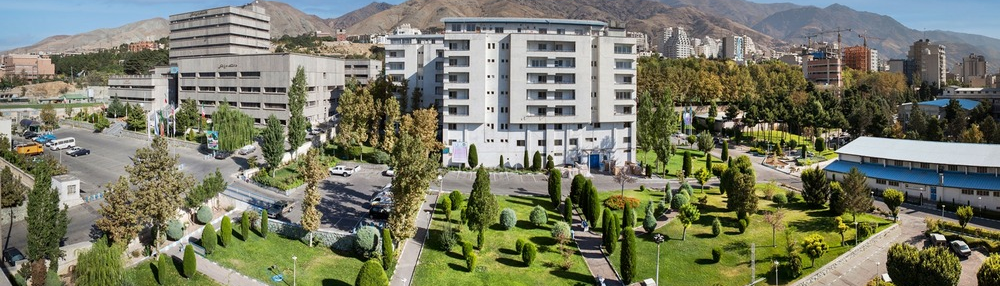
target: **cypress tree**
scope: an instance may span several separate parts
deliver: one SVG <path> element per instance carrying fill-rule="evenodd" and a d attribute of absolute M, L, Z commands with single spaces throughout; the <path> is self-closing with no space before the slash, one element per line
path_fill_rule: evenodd
<path fill-rule="evenodd" d="M 220 237 L 221 245 L 227 247 L 231 246 L 232 231 L 231 220 L 228 216 L 223 216 L 221 226 Z"/>
<path fill-rule="evenodd" d="M 721 154 L 721 158 L 720 158 L 723 162 L 728 161 L 729 156 L 728 145 L 728 141 L 723 141 L 722 146 Z"/>
<path fill-rule="evenodd" d="M 587 201 L 590 205 L 588 212 L 589 212 L 588 217 L 588 221 L 592 222 L 592 223 L 597 221 L 599 213 L 597 212 L 601 209 L 600 202 L 598 197 L 596 188 L 591 185 L 589 192 L 589 196 Z"/>
<path fill-rule="evenodd" d="M 623 229 L 630 229 L 634 227 L 635 219 L 636 221 L 635 213 L 632 208 L 630 204 L 626 203 L 624 205 L 622 225 Z"/>
<path fill-rule="evenodd" d="M 250 229 L 249 216 L 244 213 L 241 218 L 241 233 L 243 241 L 247 241 L 249 238 L 250 233 Z"/>
<path fill-rule="evenodd" d="M 187 244 L 184 251 L 183 267 L 184 273 L 183 272 L 184 277 L 189 278 L 193 277 L 197 271 L 197 263 L 194 250 L 192 245 Z"/>
<path fill-rule="evenodd" d="M 623 230 L 622 253 L 620 259 L 622 282 L 627 285 L 632 283 L 634 281 L 636 273 L 636 260 L 637 256 L 636 243 L 636 237 L 634 231 L 629 228 Z"/>
<path fill-rule="evenodd" d="M 288 104 L 290 116 L 288 123 L 288 141 L 292 149 L 296 149 L 305 142 L 306 128 L 308 124 L 303 114 L 303 110 L 306 103 L 306 77 L 303 67 L 299 66 L 289 88 L 288 97 Z"/>
<path fill-rule="evenodd" d="M 565 205 L 563 210 L 564 212 L 564 218 L 567 223 L 572 224 L 573 218 L 573 208 L 574 208 L 572 200 L 568 197 L 563 201 Z"/>
<path fill-rule="evenodd" d="M 524 152 L 523 157 L 522 170 L 527 170 L 531 168 L 530 164 L 529 163 L 529 154 L 527 148 Z"/>
<path fill-rule="evenodd" d="M 541 152 L 537 151 L 534 154 L 532 162 L 531 170 L 533 171 L 537 171 L 541 169 L 543 164 Z"/>
<path fill-rule="evenodd" d="M 269 226 L 268 215 L 267 210 L 263 210 L 261 216 L 259 230 L 260 233 L 262 238 L 266 238 L 269 230 Z"/>
<path fill-rule="evenodd" d="M 471 144 L 471 145 L 468 152 L 468 165 L 473 169 L 478 167 L 479 165 L 477 148 L 475 144 Z"/>
<path fill-rule="evenodd" d="M 558 208 L 560 202 L 562 198 L 561 191 L 561 173 L 557 170 L 553 168 L 549 169 L 548 186 L 548 193 L 554 209 Z"/>
<path fill-rule="evenodd" d="M 201 236 L 201 245 L 205 250 L 205 254 L 208 255 L 214 252 L 215 247 L 216 248 L 218 237 L 214 228 L 213 224 L 207 224 L 204 228 L 203 232 Z"/>
<path fill-rule="evenodd" d="M 396 258 L 391 232 L 389 228 L 383 228 L 382 233 L 382 263 L 383 267 L 387 272 L 387 276 L 391 277 L 395 267 Z"/>
<path fill-rule="evenodd" d="M 157 280 L 158 284 L 163 285 L 167 271 L 168 267 L 168 260 L 172 260 L 168 255 L 162 254 L 158 254 L 159 257 L 157 267 Z"/>
<path fill-rule="evenodd" d="M 690 152 L 684 152 L 683 158 L 682 169 L 684 172 L 683 176 L 688 177 L 692 176 L 692 158 Z"/>

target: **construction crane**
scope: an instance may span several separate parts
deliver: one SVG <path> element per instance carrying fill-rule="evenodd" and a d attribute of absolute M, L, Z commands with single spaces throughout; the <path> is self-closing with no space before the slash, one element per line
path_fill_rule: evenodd
<path fill-rule="evenodd" d="M 883 38 L 866 35 L 861 33 L 858 33 L 858 36 L 863 39 L 863 47 L 867 48 L 867 40 L 869 39 L 882 40 L 886 40 Z"/>

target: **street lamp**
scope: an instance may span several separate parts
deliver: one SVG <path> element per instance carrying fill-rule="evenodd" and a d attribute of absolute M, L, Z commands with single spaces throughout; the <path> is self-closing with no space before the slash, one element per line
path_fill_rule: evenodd
<path fill-rule="evenodd" d="M 653 238 L 657 245 L 657 256 L 656 277 L 656 284 L 660 286 L 659 279 L 659 271 L 660 249 L 660 245 L 663 241 L 664 243 L 664 238 L 662 234 L 656 233 Z"/>
<path fill-rule="evenodd" d="M 978 197 L 978 203 L 980 204 L 981 210 L 980 212 L 982 213 L 984 211 L 984 207 L 982 203 L 982 197 L 980 197 L 982 196 Z"/>
<path fill-rule="evenodd" d="M 879 274 L 880 268 L 879 269 L 880 263 L 881 262 L 876 262 L 876 278 Z"/>
<path fill-rule="evenodd" d="M 855 236 L 855 246 L 859 245 L 858 244 L 858 223 L 856 220 L 854 223 L 856 229 Z"/>
<path fill-rule="evenodd" d="M 777 260 L 773 260 L 773 263 L 775 267 L 775 285 L 779 285 L 779 281 L 778 272 L 779 263 Z"/>
<path fill-rule="evenodd" d="M 944 217 L 945 215 L 945 210 L 946 204 L 942 203 L 941 206 L 941 213 L 942 211 L 941 216 Z"/>
<path fill-rule="evenodd" d="M 293 261 L 293 286 L 296 286 L 297 279 L 296 275 L 297 277 L 296 269 L 297 271 L 297 257 L 295 256 L 292 257 Z"/>

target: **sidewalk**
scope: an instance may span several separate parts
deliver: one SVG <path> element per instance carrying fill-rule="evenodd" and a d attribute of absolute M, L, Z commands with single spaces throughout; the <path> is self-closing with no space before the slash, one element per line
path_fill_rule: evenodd
<path fill-rule="evenodd" d="M 221 266 L 199 255 L 195 255 L 197 263 L 197 270 L 208 277 L 223 285 L 268 285 L 256 280 L 248 277 L 233 270 Z M 183 247 L 176 247 L 171 249 L 169 253 L 164 253 L 171 255 L 174 259 L 183 260 Z"/>
<path fill-rule="evenodd" d="M 416 221 L 417 230 L 413 238 L 406 240 L 401 249 L 401 253 L 398 259 L 395 270 L 390 282 L 390 286 L 406 286 L 411 284 L 413 276 L 424 246 L 429 233 L 430 224 L 440 192 L 432 192 L 427 195 L 423 204 L 417 216 Z"/>
<path fill-rule="evenodd" d="M 587 265 L 591 273 L 595 278 L 595 282 L 601 278 L 606 279 L 602 282 L 607 286 L 617 286 L 622 285 L 619 275 L 604 255 L 601 248 L 602 244 L 601 233 L 583 231 L 581 224 L 581 214 L 577 213 L 573 220 L 572 226 L 574 233 L 574 238 Z"/>

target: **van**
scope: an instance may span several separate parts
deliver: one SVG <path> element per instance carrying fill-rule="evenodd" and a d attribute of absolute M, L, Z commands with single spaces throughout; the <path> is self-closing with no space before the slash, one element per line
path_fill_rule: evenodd
<path fill-rule="evenodd" d="M 76 139 L 72 137 L 68 137 L 68 138 L 57 139 L 49 142 L 48 144 L 53 151 L 58 150 L 69 148 L 76 147 L 75 140 Z"/>
<path fill-rule="evenodd" d="M 256 149 L 256 146 L 252 144 L 245 146 L 238 150 L 240 155 L 245 155 L 253 153 Z"/>

